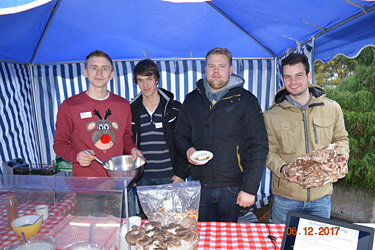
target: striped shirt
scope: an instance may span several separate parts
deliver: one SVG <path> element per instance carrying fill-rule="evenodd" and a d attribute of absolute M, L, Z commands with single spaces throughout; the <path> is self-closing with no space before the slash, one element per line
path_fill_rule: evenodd
<path fill-rule="evenodd" d="M 140 122 L 141 128 L 140 149 L 147 160 L 142 178 L 147 178 L 151 179 L 173 177 L 173 169 L 170 158 L 169 150 L 164 136 L 162 122 L 162 108 L 159 102 L 158 107 L 152 115 L 150 115 L 142 103 L 140 110 Z"/>

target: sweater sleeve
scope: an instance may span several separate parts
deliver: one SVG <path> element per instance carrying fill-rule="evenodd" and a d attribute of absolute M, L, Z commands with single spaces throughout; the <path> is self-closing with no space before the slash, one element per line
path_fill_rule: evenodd
<path fill-rule="evenodd" d="M 77 157 L 78 151 L 74 150 L 70 147 L 70 142 L 73 135 L 73 124 L 72 115 L 69 108 L 68 104 L 64 101 L 60 106 L 58 111 L 56 123 L 55 137 L 53 145 L 54 150 L 56 154 L 65 160 L 75 162 Z"/>

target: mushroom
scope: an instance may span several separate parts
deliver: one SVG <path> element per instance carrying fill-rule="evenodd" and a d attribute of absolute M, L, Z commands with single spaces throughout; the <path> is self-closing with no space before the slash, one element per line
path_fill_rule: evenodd
<path fill-rule="evenodd" d="M 161 240 L 156 239 L 152 239 L 152 242 L 145 246 L 144 247 L 145 250 L 167 250 L 167 247 L 165 243 L 160 241 Z"/>
<path fill-rule="evenodd" d="M 146 230 L 150 230 L 154 228 L 159 228 L 161 225 L 161 223 L 156 221 L 150 221 L 150 222 L 145 224 L 144 227 Z"/>
<path fill-rule="evenodd" d="M 296 176 L 299 184 L 305 188 L 318 187 L 326 184 L 330 182 L 336 182 L 339 178 L 343 178 L 347 172 L 347 164 L 344 162 L 338 162 L 338 157 L 337 150 L 341 145 L 340 141 L 336 143 L 330 144 L 323 148 L 298 157 L 295 161 L 291 163 L 289 168 L 285 172 L 288 177 L 292 177 Z"/>
<path fill-rule="evenodd" d="M 145 229 L 141 228 L 138 227 L 138 229 L 129 231 L 125 236 L 125 238 L 128 243 L 133 245 L 137 243 L 139 239 L 143 238 L 144 237 L 146 232 Z"/>
<path fill-rule="evenodd" d="M 189 230 L 189 228 L 188 228 L 183 227 L 179 228 L 175 230 L 177 235 L 181 235 L 188 232 Z"/>
<path fill-rule="evenodd" d="M 178 228 L 182 227 L 181 226 L 180 224 L 171 223 L 165 226 L 162 226 L 161 229 L 164 233 L 166 235 L 171 235 L 175 234 L 175 230 Z"/>
<path fill-rule="evenodd" d="M 164 242 L 166 237 L 165 236 L 163 232 L 161 231 L 157 231 L 157 233 L 156 231 L 152 237 L 154 239 L 156 239 L 160 241 L 160 242 Z"/>
<path fill-rule="evenodd" d="M 150 237 L 147 235 L 146 234 L 143 238 L 139 239 L 137 243 L 141 245 L 141 246 L 145 246 L 149 244 L 152 240 L 151 237 Z"/>
<path fill-rule="evenodd" d="M 181 242 L 180 238 L 175 235 L 170 235 L 172 236 L 167 236 L 165 240 L 165 242 L 168 248 L 169 247 L 174 247 L 174 246 L 178 247 L 182 245 Z"/>
<path fill-rule="evenodd" d="M 196 236 L 196 234 L 194 232 L 190 231 L 187 232 L 180 235 L 178 236 L 183 240 L 184 240 L 188 242 L 195 240 Z"/>

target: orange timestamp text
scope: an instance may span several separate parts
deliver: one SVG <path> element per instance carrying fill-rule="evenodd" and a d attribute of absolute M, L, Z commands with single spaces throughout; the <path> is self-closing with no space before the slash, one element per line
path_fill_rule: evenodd
<path fill-rule="evenodd" d="M 338 235 L 338 233 L 340 229 L 340 227 L 319 227 L 317 231 L 312 227 L 304 227 L 302 231 L 298 233 L 298 234 L 303 235 Z M 289 235 L 297 235 L 297 229 L 296 227 L 286 227 L 286 234 Z"/>

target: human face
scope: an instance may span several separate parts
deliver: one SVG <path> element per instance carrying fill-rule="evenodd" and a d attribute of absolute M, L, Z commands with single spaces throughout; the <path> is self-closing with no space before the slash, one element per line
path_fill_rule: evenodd
<path fill-rule="evenodd" d="M 141 90 L 144 97 L 149 98 L 155 96 L 157 93 L 157 85 L 158 81 L 156 79 L 154 75 L 150 76 L 146 76 L 138 75 L 136 76 L 137 82 L 137 84 Z"/>
<path fill-rule="evenodd" d="M 210 87 L 210 89 L 213 93 L 221 90 L 225 88 L 229 81 L 229 78 L 232 73 L 232 69 L 233 69 L 228 59 L 225 55 L 217 54 L 212 54 L 208 56 L 206 60 L 205 73 L 207 81 Z"/>
<path fill-rule="evenodd" d="M 283 82 L 289 94 L 294 100 L 297 99 L 309 96 L 308 85 L 308 84 L 311 80 L 312 75 L 310 71 L 307 75 L 305 69 L 302 63 L 297 63 L 299 64 L 291 65 L 285 65 L 283 68 Z"/>
<path fill-rule="evenodd" d="M 114 73 L 111 63 L 110 62 L 107 58 L 94 56 L 94 57 L 89 58 L 87 62 L 87 67 L 83 70 L 84 76 L 88 79 L 90 86 L 97 88 L 106 88 L 109 80 L 113 79 Z"/>

